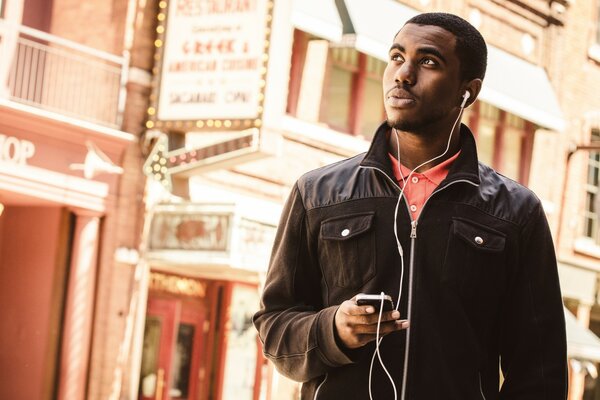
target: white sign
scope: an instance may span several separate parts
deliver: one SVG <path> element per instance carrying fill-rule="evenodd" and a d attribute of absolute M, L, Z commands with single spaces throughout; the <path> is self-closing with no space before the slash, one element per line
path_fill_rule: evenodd
<path fill-rule="evenodd" d="M 251 119 L 257 117 L 261 94 L 264 82 L 263 55 L 267 46 L 266 30 L 268 14 L 268 0 L 171 0 L 168 7 L 166 33 L 163 55 L 157 119 L 163 121 L 181 121 L 211 119 Z"/>
<path fill-rule="evenodd" d="M 163 213 L 159 212 L 155 213 L 152 219 L 149 246 L 152 251 L 169 250 L 186 250 L 223 252 L 228 251 L 229 245 L 229 231 L 231 214 L 205 214 L 195 213 L 189 211 L 180 213 L 168 212 Z"/>
<path fill-rule="evenodd" d="M 22 165 L 27 165 L 27 160 L 33 156 L 35 152 L 35 147 L 33 143 L 26 140 L 22 140 L 12 136 L 8 136 L 0 134 L 0 160 Z"/>

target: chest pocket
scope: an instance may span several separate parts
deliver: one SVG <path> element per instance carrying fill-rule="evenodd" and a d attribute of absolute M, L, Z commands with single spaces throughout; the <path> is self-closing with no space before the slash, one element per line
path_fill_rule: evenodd
<path fill-rule="evenodd" d="M 374 212 L 347 215 L 328 219 L 322 222 L 320 227 L 319 256 L 324 276 L 328 284 L 342 288 L 355 289 L 363 285 L 375 275 L 375 238 L 373 232 Z"/>
<path fill-rule="evenodd" d="M 506 235 L 501 232 L 487 226 L 463 218 L 453 218 L 448 244 L 444 261 L 444 271 L 442 275 L 443 281 L 455 286 L 463 296 L 468 297 L 476 296 L 478 298 L 491 296 L 495 293 L 505 272 L 506 255 L 505 251 L 506 241 Z"/>

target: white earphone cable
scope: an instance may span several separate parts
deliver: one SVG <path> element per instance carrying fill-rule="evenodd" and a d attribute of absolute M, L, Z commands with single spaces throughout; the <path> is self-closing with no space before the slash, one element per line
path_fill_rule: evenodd
<path fill-rule="evenodd" d="M 377 355 L 379 362 L 391 383 L 393 388 L 394 394 L 394 399 L 397 399 L 397 390 L 395 384 L 391 375 L 385 366 L 380 354 L 379 347 L 380 344 L 383 339 L 383 337 L 380 338 L 380 327 L 384 305 L 384 292 L 381 292 L 381 303 L 379 309 L 379 314 L 377 326 L 376 339 L 376 347 L 371 360 L 369 372 L 369 394 L 370 400 L 373 400 L 372 391 L 372 372 L 375 356 Z"/>

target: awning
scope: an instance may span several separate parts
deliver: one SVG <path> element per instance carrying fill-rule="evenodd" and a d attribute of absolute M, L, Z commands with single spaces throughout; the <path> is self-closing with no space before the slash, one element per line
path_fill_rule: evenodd
<path fill-rule="evenodd" d="M 488 67 L 479 99 L 543 127 L 561 131 L 566 127 L 556 96 L 544 69 L 488 44 Z M 420 12 L 392 0 L 345 0 L 346 5 L 356 34 L 355 48 L 359 51 L 387 62 L 389 48 L 395 35 L 407 20 Z"/>
<path fill-rule="evenodd" d="M 483 86 L 479 99 L 523 118 L 543 127 L 561 131 L 565 129 L 565 124 L 559 104 L 550 82 L 544 69 L 521 59 L 495 47 L 488 45 L 488 66 Z"/>
<path fill-rule="evenodd" d="M 293 0 L 291 17 L 293 25 L 300 30 L 307 32 L 330 41 L 337 42 L 341 41 L 343 30 L 343 25 L 334 0 Z"/>
<path fill-rule="evenodd" d="M 396 34 L 406 21 L 420 13 L 416 10 L 401 4 L 394 0 L 373 0 L 369 1 L 361 0 L 345 0 L 349 15 L 356 34 L 355 48 L 359 51 L 384 61 L 387 61 L 390 47 Z"/>
<path fill-rule="evenodd" d="M 558 270 L 560 281 L 561 291 L 563 298 L 570 298 L 586 304 L 593 304 L 596 300 L 596 290 L 597 272 L 592 270 L 565 262 L 558 261 Z"/>
<path fill-rule="evenodd" d="M 596 362 L 600 362 L 600 339 L 590 330 L 579 324 L 575 316 L 569 311 L 566 308 L 564 311 L 565 315 L 566 329 L 567 333 L 568 357 L 581 360 L 587 360 Z"/>

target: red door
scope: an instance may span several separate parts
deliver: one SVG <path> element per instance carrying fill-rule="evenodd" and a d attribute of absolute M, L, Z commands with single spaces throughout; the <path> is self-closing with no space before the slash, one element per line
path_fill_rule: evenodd
<path fill-rule="evenodd" d="M 205 316 L 204 303 L 200 300 L 154 295 L 150 293 L 148 302 L 140 379 L 139 399 L 144 400 L 198 400 L 199 368 L 203 350 L 203 331 Z"/>

